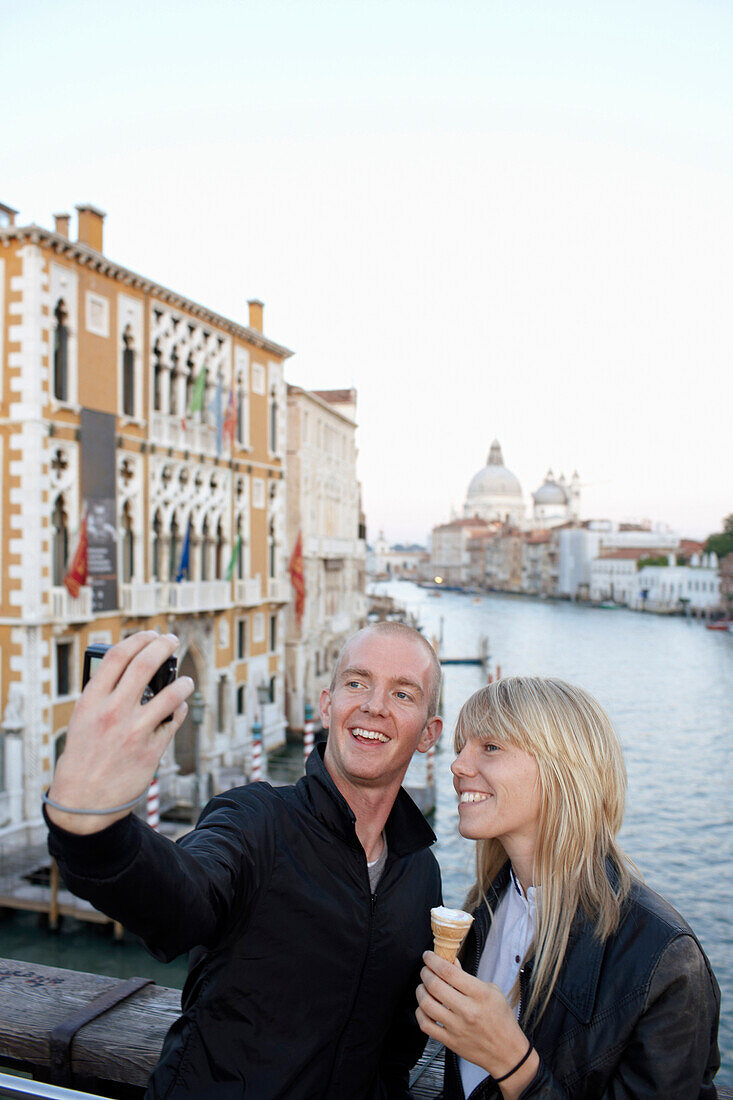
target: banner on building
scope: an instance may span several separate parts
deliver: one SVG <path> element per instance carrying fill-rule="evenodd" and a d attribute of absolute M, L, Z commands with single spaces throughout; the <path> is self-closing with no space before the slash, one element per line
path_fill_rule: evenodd
<path fill-rule="evenodd" d="M 296 594 L 295 603 L 295 612 L 298 625 L 301 623 L 304 611 L 305 597 L 304 565 L 302 543 L 302 532 L 299 532 L 289 563 L 289 571 L 291 582 Z"/>
<path fill-rule="evenodd" d="M 83 408 L 81 414 L 81 491 L 86 518 L 88 580 L 92 589 L 92 612 L 116 610 L 118 606 L 116 488 L 116 454 L 115 415 Z"/>

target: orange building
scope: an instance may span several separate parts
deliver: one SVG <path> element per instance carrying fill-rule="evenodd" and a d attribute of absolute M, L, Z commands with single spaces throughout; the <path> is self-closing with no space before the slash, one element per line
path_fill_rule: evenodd
<path fill-rule="evenodd" d="M 226 318 L 106 258 L 103 248 L 104 213 L 88 205 L 78 206 L 78 240 L 69 239 L 70 216 L 56 215 L 54 230 L 16 225 L 15 210 L 0 205 L 0 467 L 2 471 L 0 637 L 0 698 L 3 742 L 0 757 L 0 834 L 27 840 L 40 823 L 40 794 L 48 784 L 80 686 L 84 648 L 91 642 L 116 642 L 130 632 L 150 628 L 179 634 L 179 670 L 193 676 L 206 705 L 200 730 L 189 716 L 163 759 L 160 774 L 162 805 L 191 803 L 198 757 L 205 792 L 240 779 L 249 769 L 252 722 L 262 719 L 266 748 L 284 740 L 284 605 L 290 597 L 285 524 L 286 397 L 282 363 L 293 353 L 263 335 L 263 304 L 251 300 L 247 325 Z M 85 515 L 89 541 L 89 582 L 74 599 L 62 583 Z"/>

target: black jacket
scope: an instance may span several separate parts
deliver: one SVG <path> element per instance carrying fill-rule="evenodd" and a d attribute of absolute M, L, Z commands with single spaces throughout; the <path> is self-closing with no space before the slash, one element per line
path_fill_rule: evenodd
<path fill-rule="evenodd" d="M 49 845 L 68 887 L 139 935 L 156 957 L 167 961 L 191 949 L 190 967 L 182 998 L 183 1015 L 170 1030 L 146 1094 L 148 1098 L 327 1100 L 369 1100 L 407 1096 L 407 1077 L 425 1042 L 414 1015 L 422 952 L 431 944 L 429 908 L 440 903 L 440 874 L 430 847 L 435 835 L 408 795 L 401 790 L 385 827 L 389 856 L 375 895 L 371 896 L 364 851 L 356 835 L 354 815 L 332 782 L 317 750 L 308 760 L 307 775 L 294 786 L 275 788 L 260 782 L 216 796 L 206 808 L 196 829 L 174 845 L 131 815 L 92 837 L 77 837 L 51 826 Z"/>
<path fill-rule="evenodd" d="M 717 1043 L 720 991 L 707 959 L 689 926 L 663 898 L 635 880 L 618 929 L 604 944 L 594 937 L 591 925 L 581 914 L 575 917 L 563 965 L 546 1010 L 535 1029 L 527 1025 L 521 1005 L 526 1003 L 531 960 L 520 975 L 520 1023 L 540 1055 L 539 1073 L 521 1095 L 522 1100 L 714 1100 L 717 1094 L 712 1081 L 720 1063 Z M 491 921 L 485 903 L 475 912 L 475 920 L 464 949 L 463 968 L 475 976 Z M 446 1050 L 446 1100 L 465 1100 L 456 1056 Z M 508 863 L 495 881 L 487 897 L 494 910 L 509 879 Z M 501 1096 L 499 1088 L 490 1077 L 473 1089 L 472 1100 Z"/>

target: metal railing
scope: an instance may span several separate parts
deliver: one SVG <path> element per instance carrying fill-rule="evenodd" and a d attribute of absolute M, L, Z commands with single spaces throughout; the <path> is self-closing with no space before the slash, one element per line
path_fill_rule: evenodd
<path fill-rule="evenodd" d="M 26 1100 L 109 1100 L 97 1094 L 88 1093 L 18 1077 L 4 1073 L 0 1073 L 0 1098 L 26 1098 Z"/>

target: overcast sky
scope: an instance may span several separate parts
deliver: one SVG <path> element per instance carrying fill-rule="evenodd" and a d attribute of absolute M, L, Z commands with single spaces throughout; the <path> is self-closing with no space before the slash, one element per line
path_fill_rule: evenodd
<path fill-rule="evenodd" d="M 581 473 L 584 516 L 659 520 L 688 535 L 705 536 L 733 509 L 733 6 L 727 0 L 570 2 L 423 0 L 256 0 L 112 4 L 5 0 L 1 3 L 0 72 L 3 104 L 0 200 L 21 210 L 20 222 L 52 226 L 52 214 L 86 201 L 106 209 L 105 251 L 109 257 L 245 323 L 247 297 L 265 300 L 265 334 L 296 351 L 287 368 L 288 381 L 312 388 L 357 386 L 359 398 L 359 469 L 370 536 L 420 540 L 458 508 L 495 435 L 528 500 L 548 470 Z"/>

